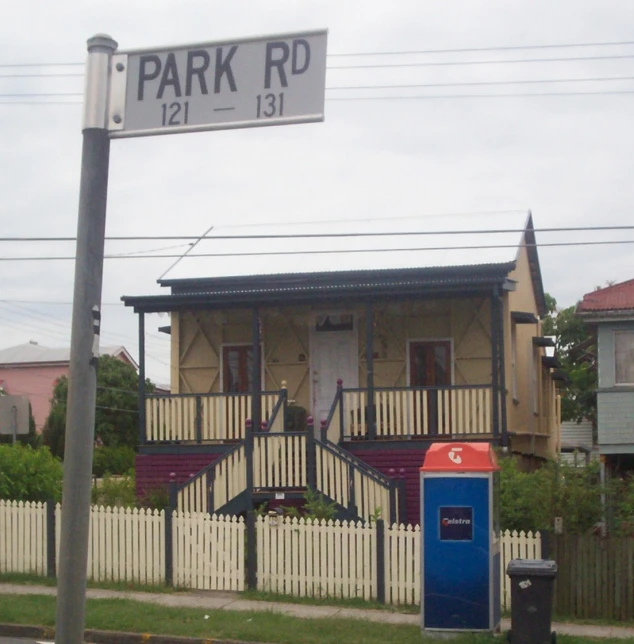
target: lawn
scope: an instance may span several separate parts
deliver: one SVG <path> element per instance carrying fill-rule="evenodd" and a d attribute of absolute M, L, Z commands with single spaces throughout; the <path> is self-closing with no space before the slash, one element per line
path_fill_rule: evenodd
<path fill-rule="evenodd" d="M 242 612 L 181 608 L 171 608 L 121 599 L 87 600 L 86 627 L 93 629 L 137 632 L 205 638 L 224 638 L 275 644 L 374 644 L 419 644 L 423 642 L 438 642 L 437 639 L 422 638 L 417 626 L 393 625 L 347 619 L 301 619 L 268 612 Z M 12 595 L 0 595 L 0 622 L 48 626 L 54 626 L 55 601 L 53 597 L 37 595 L 18 596 Z M 625 640 L 611 639 L 597 639 L 559 636 L 558 642 L 573 644 L 600 642 L 607 644 L 621 644 Z M 493 638 L 483 635 L 464 635 L 451 640 L 457 644 L 482 644 L 493 642 Z"/>

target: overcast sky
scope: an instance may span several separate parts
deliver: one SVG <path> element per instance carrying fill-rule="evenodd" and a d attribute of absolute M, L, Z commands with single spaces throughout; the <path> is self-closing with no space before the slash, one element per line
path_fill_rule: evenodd
<path fill-rule="evenodd" d="M 382 90 L 328 89 L 324 123 L 119 140 L 112 141 L 107 235 L 201 235 L 213 225 L 213 234 L 417 230 L 516 225 L 531 209 L 537 229 L 560 226 L 628 225 L 633 224 L 634 94 L 607 93 L 634 89 L 634 79 L 589 82 L 408 88 Z M 634 45 L 346 57 L 337 54 L 622 42 L 634 39 L 634 5 L 629 0 L 584 2 L 568 0 L 410 1 L 213 0 L 39 1 L 3 2 L 0 30 L 0 208 L 3 236 L 74 236 L 76 231 L 81 143 L 82 65 L 11 67 L 19 63 L 84 63 L 87 38 L 102 31 L 114 37 L 122 50 L 328 28 L 327 88 L 634 77 Z M 48 346 L 69 346 L 73 261 L 1 262 L 0 323 L 2 348 L 33 340 Z M 634 278 L 633 246 L 625 245 L 542 247 L 540 254 L 545 289 L 566 307 L 597 285 Z M 434 254 L 394 253 L 295 256 L 290 258 L 185 259 L 166 277 L 383 266 L 412 266 L 433 263 Z M 122 344 L 137 356 L 137 317 L 118 303 L 121 295 L 152 294 L 160 291 L 157 281 L 174 259 L 106 259 L 104 278 L 103 344 Z M 153 316 L 147 321 L 148 376 L 163 383 L 168 380 L 168 339 L 156 330 L 169 319 Z M 74 243 L 0 243 L 0 257 L 74 255 Z M 539 243 L 634 239 L 632 231 L 537 234 Z M 176 246 L 160 254 L 182 254 L 187 248 L 182 241 L 107 242 L 107 253 L 127 253 Z M 354 242 L 354 248 L 428 247 L 430 238 L 410 237 L 389 241 L 381 238 Z M 257 250 L 353 247 L 341 241 L 256 243 Z M 254 248 L 253 243 L 210 242 L 200 243 L 195 252 L 243 252 Z M 459 98 L 454 95 L 596 92 L 593 96 Z M 375 67 L 380 64 L 447 62 L 479 61 L 479 65 Z M 587 60 L 482 64 L 486 61 L 591 57 Z M 480 245 L 501 243 L 498 237 L 481 238 L 450 241 Z M 387 100 L 336 100 L 332 98 L 401 96 Z M 495 261 L 497 256 L 483 248 L 480 261 Z M 375 65 L 364 69 L 334 70 L 341 65 Z M 455 98 L 405 99 L 423 95 Z M 466 212 L 461 218 L 438 216 Z"/>

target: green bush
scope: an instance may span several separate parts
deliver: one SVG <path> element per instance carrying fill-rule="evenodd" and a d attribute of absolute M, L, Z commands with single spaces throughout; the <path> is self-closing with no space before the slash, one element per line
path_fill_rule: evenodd
<path fill-rule="evenodd" d="M 132 476 L 112 477 L 107 475 L 93 487 L 91 497 L 92 504 L 108 507 L 137 507 L 135 478 Z"/>
<path fill-rule="evenodd" d="M 517 459 L 509 456 L 500 458 L 500 522 L 502 530 L 520 530 L 529 531 L 552 529 L 555 517 L 563 517 L 565 532 L 570 533 L 581 534 L 591 529 L 602 517 L 601 495 L 603 490 L 599 480 L 599 465 L 595 463 L 584 467 L 577 467 L 563 463 L 548 462 L 539 469 L 529 473 L 521 471 Z"/>
<path fill-rule="evenodd" d="M 161 510 L 169 506 L 169 493 L 167 485 L 157 485 L 152 487 L 146 488 L 140 501 L 141 508 L 142 507 L 154 510 Z"/>
<path fill-rule="evenodd" d="M 323 494 L 309 487 L 304 495 L 304 505 L 300 508 L 293 506 L 281 506 L 287 515 L 292 517 L 316 520 L 331 520 L 336 518 L 337 512 L 337 506 L 336 502 L 327 500 Z"/>
<path fill-rule="evenodd" d="M 52 455 L 48 448 L 42 447 L 35 449 L 29 446 L 17 445 L 0 445 L 0 498 L 8 500 L 43 502 L 49 499 L 57 501 L 61 500 L 62 482 L 63 473 L 61 461 Z"/>
<path fill-rule="evenodd" d="M 95 448 L 93 462 L 93 475 L 100 478 L 107 474 L 114 475 L 120 475 L 127 474 L 134 469 L 135 463 L 135 451 L 130 447 L 126 446 L 112 447 L 101 446 Z"/>
<path fill-rule="evenodd" d="M 610 531 L 619 536 L 627 536 L 634 537 L 634 474 L 629 474 L 622 478 L 616 478 L 611 480 L 608 485 L 607 496 L 609 527 Z"/>

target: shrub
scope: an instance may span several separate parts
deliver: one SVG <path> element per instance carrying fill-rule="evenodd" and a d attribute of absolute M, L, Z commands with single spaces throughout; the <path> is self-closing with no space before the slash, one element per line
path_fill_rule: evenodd
<path fill-rule="evenodd" d="M 555 517 L 563 517 L 564 528 L 567 533 L 581 534 L 591 529 L 602 517 L 601 495 L 603 490 L 599 480 L 599 465 L 595 463 L 582 468 L 567 464 L 550 462 L 534 472 L 528 473 L 522 472 L 515 457 L 501 457 L 499 463 L 501 468 L 500 477 L 500 523 L 503 530 L 520 530 L 529 531 L 552 529 Z"/>
<path fill-rule="evenodd" d="M 282 508 L 288 515 L 292 517 L 322 520 L 328 520 L 335 519 L 337 514 L 337 504 L 333 501 L 328 501 L 323 494 L 309 487 L 304 496 L 305 501 L 301 509 L 294 506 L 282 506 Z"/>
<path fill-rule="evenodd" d="M 100 505 L 108 507 L 136 507 L 137 505 L 135 480 L 134 476 L 113 477 L 106 475 L 100 483 L 92 488 L 91 500 L 93 505 Z"/>
<path fill-rule="evenodd" d="M 142 507 L 154 510 L 161 510 L 169 506 L 169 493 L 167 485 L 157 485 L 152 487 L 146 488 L 140 501 L 141 508 Z"/>
<path fill-rule="evenodd" d="M 48 448 L 42 447 L 35 449 L 27 446 L 17 445 L 0 445 L 0 498 L 10 500 L 43 502 L 49 499 L 57 501 L 61 500 L 62 482 L 63 473 L 61 461 L 52 455 Z"/>
<path fill-rule="evenodd" d="M 93 467 L 93 475 L 100 478 L 107 474 L 114 475 L 121 475 L 126 474 L 134 469 L 135 461 L 135 451 L 130 447 L 126 446 L 112 447 L 101 446 L 95 448 L 94 452 Z"/>

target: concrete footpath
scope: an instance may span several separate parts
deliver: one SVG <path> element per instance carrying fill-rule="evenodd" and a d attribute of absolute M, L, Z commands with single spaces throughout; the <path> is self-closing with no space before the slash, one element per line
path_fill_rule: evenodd
<path fill-rule="evenodd" d="M 407 614 L 380 610 L 348 608 L 333 606 L 299 604 L 242 599 L 238 594 L 210 591 L 203 591 L 168 593 L 129 592 L 100 589 L 88 589 L 87 597 L 91 599 L 108 599 L 119 598 L 171 607 L 183 607 L 213 610 L 248 611 L 269 611 L 303 619 L 330 618 L 352 619 L 392 624 L 419 625 L 418 614 Z M 94 631 L 88 631 L 86 640 L 98 644 L 134 644 L 141 642 L 157 644 L 199 643 L 230 644 L 225 640 L 212 640 L 155 636 L 150 637 L 140 634 L 118 634 Z M 558 634 L 600 638 L 615 638 L 634 641 L 634 627 L 587 625 L 567 623 L 554 623 L 553 628 Z M 23 595 L 56 595 L 56 588 L 52 587 L 0 583 L 0 594 Z M 19 626 L 0 624 L 0 636 L 25 637 L 35 639 L 52 639 L 52 628 L 39 628 L 19 631 Z M 502 619 L 502 630 L 510 629 L 510 619 Z"/>

